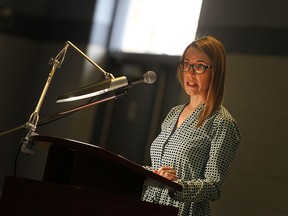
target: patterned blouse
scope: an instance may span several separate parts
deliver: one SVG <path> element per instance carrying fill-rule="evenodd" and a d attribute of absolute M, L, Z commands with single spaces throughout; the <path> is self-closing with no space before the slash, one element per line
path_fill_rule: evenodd
<path fill-rule="evenodd" d="M 217 111 L 204 121 L 200 127 L 196 127 L 198 116 L 204 106 L 203 104 L 191 114 L 179 127 L 175 129 L 179 116 L 186 105 L 180 105 L 171 109 L 161 126 L 161 132 L 152 144 L 150 149 L 152 166 L 147 168 L 151 170 L 157 169 L 163 166 L 171 166 L 176 170 L 176 174 L 178 178 L 177 182 L 183 186 L 183 190 L 175 192 L 172 196 L 166 189 L 148 186 L 144 189 L 142 198 L 144 201 L 173 206 L 179 208 L 178 216 L 210 216 L 209 202 L 219 198 L 221 188 L 227 176 L 229 166 L 234 156 L 240 140 L 240 132 L 236 122 L 227 110 L 223 106 Z"/>

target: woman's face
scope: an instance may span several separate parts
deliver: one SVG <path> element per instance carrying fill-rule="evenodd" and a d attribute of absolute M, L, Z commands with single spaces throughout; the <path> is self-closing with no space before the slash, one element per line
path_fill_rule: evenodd
<path fill-rule="evenodd" d="M 206 100 L 207 95 L 209 88 L 211 77 L 211 75 L 212 69 L 207 68 L 205 72 L 201 74 L 196 74 L 192 68 L 192 66 L 189 71 L 185 72 L 181 72 L 183 73 L 183 82 L 184 88 L 187 94 L 191 96 L 198 96 L 202 98 L 204 100 Z M 211 60 L 205 53 L 200 50 L 196 48 L 190 47 L 186 52 L 183 61 L 188 63 L 192 65 L 199 64 L 206 65 L 204 66 L 209 66 L 212 64 Z"/>

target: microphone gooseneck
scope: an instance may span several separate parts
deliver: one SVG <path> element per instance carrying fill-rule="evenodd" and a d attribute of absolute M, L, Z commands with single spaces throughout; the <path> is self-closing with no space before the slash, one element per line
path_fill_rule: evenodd
<path fill-rule="evenodd" d="M 147 71 L 139 77 L 131 80 L 132 81 L 128 81 L 127 77 L 123 76 L 115 78 L 103 80 L 103 81 L 88 85 L 77 89 L 58 97 L 56 103 L 69 102 L 84 99 L 104 94 L 108 92 L 116 92 L 116 91 L 125 89 L 130 88 L 135 85 L 138 84 L 142 83 L 151 84 L 155 82 L 157 77 L 156 73 L 153 71 Z"/>

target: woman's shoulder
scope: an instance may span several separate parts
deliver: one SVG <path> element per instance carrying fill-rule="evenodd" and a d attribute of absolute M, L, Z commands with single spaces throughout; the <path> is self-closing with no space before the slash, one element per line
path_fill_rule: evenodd
<path fill-rule="evenodd" d="M 177 112 L 182 111 L 186 104 L 179 104 L 181 105 L 177 105 L 171 108 L 170 111 L 171 112 Z"/>
<path fill-rule="evenodd" d="M 235 120 L 234 118 L 229 111 L 222 105 L 221 105 L 217 113 L 217 117 L 220 119 L 236 121 Z"/>
<path fill-rule="evenodd" d="M 221 130 L 225 131 L 225 133 L 232 135 L 232 133 L 234 138 L 237 142 L 235 143 L 239 143 L 241 139 L 241 134 L 239 126 L 237 122 L 228 110 L 222 105 L 216 114 L 213 125 L 214 126 L 213 128 L 217 130 Z"/>
<path fill-rule="evenodd" d="M 227 109 L 222 105 L 221 105 L 218 111 L 214 114 L 215 116 L 214 121 L 214 125 L 223 125 L 223 124 L 228 126 L 237 128 L 237 130 L 239 130 L 237 122 L 235 119 Z"/>
<path fill-rule="evenodd" d="M 167 117 L 176 115 L 180 113 L 181 113 L 185 106 L 185 104 L 180 104 L 182 105 L 177 105 L 171 108 L 170 109 L 167 115 Z"/>
<path fill-rule="evenodd" d="M 170 109 L 164 120 L 164 122 L 167 122 L 168 120 L 168 122 L 172 119 L 174 119 L 174 117 L 180 114 L 185 106 L 184 104 L 180 105 L 177 105 L 171 108 Z"/>

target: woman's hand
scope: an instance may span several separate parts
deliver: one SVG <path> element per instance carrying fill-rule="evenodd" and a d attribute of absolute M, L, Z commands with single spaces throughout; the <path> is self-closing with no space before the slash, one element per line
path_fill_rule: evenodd
<path fill-rule="evenodd" d="M 176 172 L 173 168 L 173 167 L 164 166 L 158 169 L 153 171 L 153 172 L 166 178 L 172 181 L 176 181 L 177 179 Z"/>

